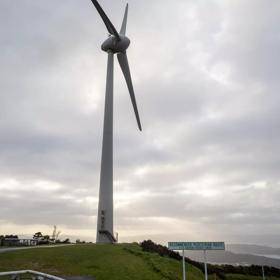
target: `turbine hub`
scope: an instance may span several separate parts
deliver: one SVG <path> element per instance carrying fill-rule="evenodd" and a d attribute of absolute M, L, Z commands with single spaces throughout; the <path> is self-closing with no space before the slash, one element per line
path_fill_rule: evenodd
<path fill-rule="evenodd" d="M 105 40 L 101 47 L 102 50 L 106 52 L 110 51 L 114 53 L 120 53 L 120 52 L 124 53 L 129 46 L 130 45 L 130 41 L 126 36 L 120 35 L 120 40 L 117 39 L 114 35 L 110 35 L 108 39 Z"/>

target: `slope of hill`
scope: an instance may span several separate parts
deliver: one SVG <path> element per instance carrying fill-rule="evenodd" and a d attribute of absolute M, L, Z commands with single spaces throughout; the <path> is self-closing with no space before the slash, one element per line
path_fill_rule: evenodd
<path fill-rule="evenodd" d="M 182 266 L 181 261 L 165 256 L 161 256 L 157 253 L 143 251 L 139 244 L 103 245 L 86 244 L 84 245 L 77 245 L 66 247 L 61 247 L 41 248 L 25 250 L 13 251 L 0 254 L 0 272 L 15 270 L 23 270 L 27 269 L 39 271 L 54 275 L 63 277 L 70 276 L 90 276 L 97 280 L 178 280 L 182 279 Z M 260 279 L 255 276 L 232 274 L 227 274 L 220 278 L 216 275 L 209 275 L 209 280 L 219 279 L 228 280 L 255 280 Z M 200 269 L 188 263 L 187 265 L 187 279 L 192 280 L 204 280 L 204 275 Z M 280 280 L 280 278 L 267 277 L 266 280 Z"/>
<path fill-rule="evenodd" d="M 267 246 L 263 246 L 251 244 L 227 244 L 226 246 L 226 250 L 231 252 L 234 253 L 241 254 L 245 254 L 265 256 L 269 256 L 273 257 L 274 256 L 279 259 L 280 259 L 280 248 L 275 248 Z"/>
<path fill-rule="evenodd" d="M 25 250 L 9 252 L 0 254 L 0 271 L 22 270 L 27 269 L 35 270 L 58 276 L 92 276 L 99 280 L 126 280 L 130 279 L 137 280 L 165 280 L 163 279 L 175 280 L 182 279 L 181 262 L 166 257 L 162 257 L 154 253 L 143 252 L 138 244 L 124 244 L 122 245 L 77 245 L 68 247 L 52 248 L 45 248 Z M 203 280 L 203 273 L 198 269 L 192 266 L 188 265 L 188 273 L 189 279 L 198 280 Z"/>
<path fill-rule="evenodd" d="M 207 258 L 209 262 L 214 263 L 222 264 L 222 263 L 226 264 L 239 265 L 262 265 L 275 267 L 280 268 L 280 258 L 272 258 L 273 254 L 264 254 L 264 251 L 257 250 L 256 248 L 250 247 L 251 251 L 246 252 L 246 247 L 245 245 L 242 252 L 241 246 L 239 252 L 235 248 L 235 252 L 225 251 L 211 251 L 207 252 Z M 187 251 L 187 256 L 194 260 L 202 262 L 203 260 L 203 255 L 201 252 Z M 271 252 L 270 250 L 266 252 Z M 255 252 L 259 252 L 258 254 Z"/>

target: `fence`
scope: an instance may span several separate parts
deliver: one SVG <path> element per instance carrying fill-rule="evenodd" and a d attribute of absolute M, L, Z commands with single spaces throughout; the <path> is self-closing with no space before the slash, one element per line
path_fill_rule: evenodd
<path fill-rule="evenodd" d="M 11 276 L 11 280 L 21 280 L 22 276 L 26 275 L 27 274 L 31 275 L 32 280 L 65 280 L 62 278 L 51 275 L 35 271 L 29 270 L 23 270 L 21 271 L 2 272 L 0 272 L 0 277 L 3 276 Z"/>

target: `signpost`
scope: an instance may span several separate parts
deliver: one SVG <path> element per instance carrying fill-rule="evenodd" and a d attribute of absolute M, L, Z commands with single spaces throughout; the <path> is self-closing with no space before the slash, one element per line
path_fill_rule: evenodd
<path fill-rule="evenodd" d="M 223 242 L 168 242 L 168 248 L 171 250 L 179 250 L 183 252 L 183 280 L 186 280 L 185 263 L 185 250 L 199 250 L 204 252 L 204 262 L 205 276 L 205 280 L 208 280 L 207 265 L 207 260 L 206 251 L 209 250 L 225 250 L 225 243 Z"/>
<path fill-rule="evenodd" d="M 262 276 L 263 280 L 265 280 L 265 275 L 264 266 L 262 266 Z"/>
<path fill-rule="evenodd" d="M 183 259 L 182 257 L 183 265 L 183 279 L 186 280 L 186 275 L 185 260 L 185 250 L 183 250 Z"/>

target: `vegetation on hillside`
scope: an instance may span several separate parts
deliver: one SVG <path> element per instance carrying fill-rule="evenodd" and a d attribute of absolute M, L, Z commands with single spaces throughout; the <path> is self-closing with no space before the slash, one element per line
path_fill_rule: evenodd
<path fill-rule="evenodd" d="M 215 275 L 219 277 L 217 278 L 224 279 L 229 279 L 228 277 L 234 277 L 231 275 L 241 275 L 241 277 L 247 276 L 241 279 L 248 279 L 248 275 L 254 276 L 258 276 L 262 275 L 262 267 L 257 265 L 245 266 L 221 265 L 214 265 L 208 264 L 208 273 L 211 275 Z M 143 241 L 140 245 L 144 251 L 151 252 L 155 252 L 162 256 L 167 256 L 174 259 L 178 260 L 182 260 L 182 256 L 177 252 L 170 250 L 166 247 L 155 243 L 150 240 L 146 240 L 148 241 Z M 266 276 L 273 277 L 280 277 L 280 269 L 272 267 L 265 266 L 264 268 Z M 186 257 L 186 262 L 192 265 L 197 268 L 203 272 L 204 270 L 204 264 L 199 262 L 194 261 Z M 230 278 L 231 280 L 235 278 Z"/>
<path fill-rule="evenodd" d="M 29 269 L 39 271 L 58 276 L 91 276 L 98 280 L 182 280 L 182 258 L 178 253 L 170 251 L 168 248 L 156 244 L 151 241 L 143 241 L 140 247 L 138 243 L 129 244 L 107 245 L 85 244 L 80 244 L 61 247 L 40 248 L 28 249 L 3 253 L 0 253 L 0 272 L 4 271 L 21 270 Z M 229 267 L 223 266 L 215 266 L 209 265 L 209 280 L 246 280 L 254 280 L 261 279 L 261 275 L 257 268 L 259 267 L 248 267 L 249 270 L 243 270 L 242 273 L 238 273 L 239 270 L 229 273 Z M 202 264 L 188 259 L 187 260 L 186 266 L 187 270 L 187 279 L 192 280 L 204 280 Z M 280 278 L 273 278 L 267 277 L 266 280 L 280 280 Z M 258 277 L 254 275 L 254 271 L 257 273 Z M 248 275 L 251 270 L 252 274 Z"/>

